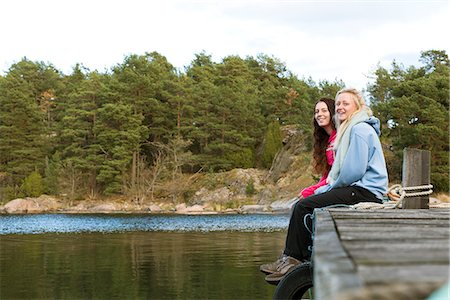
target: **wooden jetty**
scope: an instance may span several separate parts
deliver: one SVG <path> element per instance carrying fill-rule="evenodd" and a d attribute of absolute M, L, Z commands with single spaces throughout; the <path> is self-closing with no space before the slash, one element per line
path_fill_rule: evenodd
<path fill-rule="evenodd" d="M 314 242 L 314 284 L 315 298 L 320 300 L 339 299 L 424 299 L 431 293 L 449 280 L 450 230 L 450 209 L 353 210 L 338 208 L 316 210 L 316 222 Z"/>
<path fill-rule="evenodd" d="M 313 285 L 315 300 L 414 300 L 425 299 L 436 290 L 449 284 L 450 270 L 449 262 L 450 250 L 450 208 L 429 208 L 429 195 L 432 191 L 430 183 L 430 151 L 418 149 L 403 149 L 402 183 L 398 191 L 395 204 L 389 203 L 372 207 L 376 209 L 339 208 L 331 206 L 314 210 L 314 232 L 312 264 L 301 264 L 282 279 L 275 290 L 274 299 L 297 299 Z M 450 291 L 444 291 L 444 299 L 450 299 Z"/>
<path fill-rule="evenodd" d="M 445 284 L 449 280 L 450 230 L 450 209 L 429 209 L 429 195 L 416 196 L 412 192 L 411 197 L 403 199 L 402 209 L 354 210 L 333 208 L 316 210 L 314 246 L 314 276 L 313 281 L 317 299 L 327 300 L 332 299 L 397 299 L 426 299 L 432 292 Z M 410 188 L 430 184 L 430 151 L 406 148 L 403 152 L 402 186 Z"/>

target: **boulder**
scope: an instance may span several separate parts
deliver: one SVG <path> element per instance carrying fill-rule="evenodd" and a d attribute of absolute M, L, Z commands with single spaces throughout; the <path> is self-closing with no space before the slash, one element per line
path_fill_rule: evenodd
<path fill-rule="evenodd" d="M 151 204 L 153 205 L 150 205 L 148 209 L 152 212 L 160 212 L 162 211 L 161 207 L 155 204 Z"/>
<path fill-rule="evenodd" d="M 116 211 L 116 207 L 112 204 L 110 203 L 107 203 L 103 204 L 97 205 L 91 208 L 90 207 L 90 211 L 95 212 L 109 212 Z"/>
<path fill-rule="evenodd" d="M 204 211 L 204 207 L 201 205 L 196 204 L 198 205 L 189 206 L 186 208 L 186 212 L 191 213 L 195 213 L 202 212 Z"/>
<path fill-rule="evenodd" d="M 17 199 L 11 200 L 11 201 L 4 205 L 4 210 L 8 213 L 37 213 L 42 211 L 40 207 L 38 202 L 33 199 L 28 198 L 24 199 L 19 198 Z"/>
<path fill-rule="evenodd" d="M 63 208 L 63 206 L 62 202 L 58 199 L 54 197 L 47 195 L 41 195 L 40 197 L 36 198 L 36 200 L 43 211 L 54 211 Z"/>
<path fill-rule="evenodd" d="M 237 168 L 239 169 L 234 169 L 229 172 L 225 178 L 224 181 L 228 188 L 232 191 L 234 195 L 239 195 L 246 196 L 247 191 L 247 187 L 251 181 L 253 183 L 253 187 L 256 192 L 262 189 L 262 180 L 267 172 L 262 170 L 252 168 L 246 169 Z"/>
<path fill-rule="evenodd" d="M 265 205 L 243 205 L 240 209 L 242 213 L 258 213 L 267 212 L 269 211 L 267 206 Z"/>
<path fill-rule="evenodd" d="M 37 198 L 30 198 L 28 197 L 24 199 L 20 198 L 12 200 L 3 206 L 3 210 L 7 213 L 37 213 L 53 211 L 60 209 L 63 207 L 62 203 L 57 199 L 53 197 L 46 195 L 42 195 Z"/>
<path fill-rule="evenodd" d="M 201 188 L 200 190 L 196 192 L 193 198 L 193 202 L 198 204 L 202 204 L 210 202 L 216 202 L 223 203 L 227 202 L 230 198 L 232 194 L 228 188 L 227 187 L 224 187 L 211 191 L 205 188 Z"/>
<path fill-rule="evenodd" d="M 274 198 L 275 198 L 276 194 L 275 190 L 273 186 L 269 185 L 270 186 L 267 186 L 260 191 L 257 197 L 257 203 L 263 205 L 261 204 L 265 204 L 267 205 L 273 202 Z"/>
<path fill-rule="evenodd" d="M 186 204 L 184 203 L 182 203 L 175 206 L 176 213 L 183 214 L 187 212 L 186 208 Z"/>
<path fill-rule="evenodd" d="M 286 213 L 290 211 L 295 203 L 299 200 L 295 197 L 295 198 L 284 200 L 278 200 L 273 202 L 270 206 L 270 208 L 273 212 Z"/>
<path fill-rule="evenodd" d="M 305 139 L 304 133 L 300 130 L 299 130 L 294 126 L 286 126 L 282 128 L 284 137 L 283 142 L 283 146 L 280 150 L 275 157 L 271 167 L 268 174 L 267 179 L 272 182 L 275 183 L 288 172 L 290 167 L 295 160 L 297 155 L 307 150 L 307 146 L 305 141 L 311 138 Z"/>

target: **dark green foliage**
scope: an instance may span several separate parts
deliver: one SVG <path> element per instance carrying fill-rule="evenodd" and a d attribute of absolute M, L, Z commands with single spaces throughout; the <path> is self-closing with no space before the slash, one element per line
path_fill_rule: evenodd
<path fill-rule="evenodd" d="M 249 196 L 253 196 L 255 193 L 254 181 L 251 177 L 248 182 L 246 188 L 246 195 Z"/>
<path fill-rule="evenodd" d="M 232 162 L 234 164 L 233 167 L 247 168 L 251 168 L 254 167 L 255 163 L 255 157 L 254 150 L 250 148 L 243 148 L 239 149 L 236 149 L 236 151 L 229 151 L 225 156 L 227 160 Z"/>
<path fill-rule="evenodd" d="M 41 175 L 37 172 L 35 172 L 37 171 L 33 172 L 23 180 L 23 184 L 21 186 L 21 194 L 26 197 L 37 197 L 41 195 L 44 191 L 44 187 Z"/>
<path fill-rule="evenodd" d="M 313 105 L 321 97 L 332 97 L 345 84 L 341 81 L 316 83 L 311 80 L 297 79 L 279 59 L 262 54 L 254 57 L 227 56 L 219 62 L 213 62 L 210 55 L 200 52 L 183 72 L 177 70 L 158 52 L 131 55 L 105 73 L 89 70 L 77 63 L 70 75 L 64 75 L 49 65 L 24 59 L 10 67 L 5 76 L 0 76 L 0 201 L 18 196 L 25 178 L 35 171 L 44 175 L 41 185 L 47 193 L 66 193 L 70 199 L 96 194 L 119 194 L 129 191 L 148 191 L 150 181 L 152 189 L 163 178 L 176 179 L 180 172 L 225 171 L 233 168 L 270 167 L 274 157 L 282 145 L 281 125 L 295 125 L 307 136 L 311 136 Z M 378 69 L 375 73 L 377 80 L 368 90 L 375 111 L 383 123 L 384 140 L 393 145 L 394 152 L 386 153 L 392 179 L 399 178 L 399 154 L 404 146 L 431 149 L 433 158 L 432 180 L 438 190 L 448 189 L 448 111 L 449 104 L 448 58 L 445 52 L 432 50 L 422 53 L 423 67 L 406 69 L 394 62 L 392 70 Z M 303 141 L 308 148 L 311 139 Z"/>
<path fill-rule="evenodd" d="M 262 158 L 262 166 L 267 169 L 271 167 L 273 159 L 279 150 L 282 146 L 282 138 L 280 126 L 277 121 L 272 121 L 268 126 L 266 132 L 264 142 Z"/>
<path fill-rule="evenodd" d="M 0 172 L 4 178 L 0 189 L 7 188 L 8 192 L 12 197 L 17 196 L 19 186 L 25 177 L 35 170 L 43 171 L 50 149 L 51 134 L 53 125 L 51 111 L 54 90 L 60 88 L 59 73 L 47 64 L 31 62 L 25 58 L 11 66 L 6 76 L 1 78 L 0 86 Z"/>
<path fill-rule="evenodd" d="M 130 105 L 120 104 L 107 104 L 97 110 L 98 114 L 96 124 L 93 129 L 94 134 L 96 137 L 96 143 L 95 147 L 101 151 L 100 158 L 100 162 L 98 166 L 98 174 L 96 178 L 99 183 L 102 184 L 104 193 L 107 194 L 121 193 L 126 174 L 131 161 L 133 151 L 137 149 L 145 136 L 146 129 L 142 124 L 142 115 L 134 114 Z"/>
<path fill-rule="evenodd" d="M 449 83 L 450 67 L 448 57 L 445 51 L 430 50 L 422 53 L 421 60 L 425 65 L 420 68 L 411 67 L 405 68 L 394 62 L 391 72 L 381 67 L 375 71 L 376 82 L 369 86 L 374 112 L 381 119 L 383 126 L 383 141 L 391 145 L 394 153 L 386 155 L 390 173 L 390 179 L 399 181 L 401 177 L 401 170 L 402 152 L 405 147 L 424 149 L 430 150 L 432 156 L 431 181 L 437 191 L 449 191 L 448 162 L 449 141 L 448 137 L 449 131 Z"/>
<path fill-rule="evenodd" d="M 47 166 L 45 169 L 45 176 L 43 180 L 45 188 L 44 193 L 52 195 L 59 194 L 60 190 L 59 181 L 60 181 L 61 171 L 61 157 L 59 152 L 56 152 L 51 158 L 47 164 Z"/>

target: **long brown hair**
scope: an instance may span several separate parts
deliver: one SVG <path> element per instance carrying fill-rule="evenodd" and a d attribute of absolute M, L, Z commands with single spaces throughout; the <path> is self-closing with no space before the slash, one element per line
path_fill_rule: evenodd
<path fill-rule="evenodd" d="M 326 150 L 328 143 L 329 136 L 325 130 L 325 129 L 319 126 L 313 115 L 313 121 L 314 131 L 313 135 L 314 139 L 313 154 L 314 163 L 313 166 L 315 171 L 319 174 L 323 174 L 331 169 L 328 164 L 326 154 Z M 330 114 L 331 120 L 330 120 L 333 130 L 336 128 L 334 123 L 335 107 L 335 100 L 328 98 L 321 98 L 315 103 L 314 108 L 320 102 L 324 102 L 327 106 L 328 110 Z"/>

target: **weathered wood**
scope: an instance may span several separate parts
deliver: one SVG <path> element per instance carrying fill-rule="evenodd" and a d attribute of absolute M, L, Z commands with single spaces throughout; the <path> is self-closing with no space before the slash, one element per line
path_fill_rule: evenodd
<path fill-rule="evenodd" d="M 420 249 L 424 251 L 430 252 L 436 250 L 450 250 L 450 245 L 447 239 L 429 239 L 425 244 L 422 240 L 416 239 L 412 239 L 408 240 L 400 240 L 396 241 L 388 240 L 382 243 L 378 243 L 355 241 L 349 241 L 345 242 L 345 248 L 349 251 L 367 251 L 368 254 L 371 251 L 379 251 L 384 253 L 390 251 L 395 252 L 399 252 L 408 251 L 411 249 Z"/>
<path fill-rule="evenodd" d="M 380 236 L 380 231 L 374 232 L 356 232 L 352 233 L 346 232 L 340 232 L 340 236 L 341 240 L 366 240 L 368 239 L 373 240 L 377 240 L 381 239 L 387 241 L 387 240 L 406 239 L 422 239 L 426 240 L 430 238 L 432 239 L 437 238 L 448 238 L 449 236 L 448 230 L 445 232 L 436 232 L 434 229 L 429 232 L 418 232 L 416 233 L 412 231 L 400 232 L 389 232 L 383 233 L 383 236 Z"/>
<path fill-rule="evenodd" d="M 430 184 L 430 151 L 425 150 L 405 148 L 403 152 L 402 181 L 402 186 L 405 187 L 417 186 Z M 403 200 L 402 208 L 407 209 L 426 209 L 430 207 L 428 206 L 429 200 L 429 196 L 408 197 Z"/>
<path fill-rule="evenodd" d="M 367 285 L 371 284 L 375 284 L 399 282 L 421 283 L 422 282 L 444 282 L 449 274 L 448 265 L 442 264 L 412 264 L 410 265 L 394 264 L 392 265 L 384 265 L 380 266 L 366 265 L 362 265 L 358 267 L 358 271 L 364 279 L 364 281 Z"/>
<path fill-rule="evenodd" d="M 428 298 L 431 293 L 442 286 L 446 282 L 434 282 L 430 283 L 424 282 L 426 283 L 396 283 L 392 284 L 386 283 L 378 285 L 374 284 L 370 285 L 358 290 L 352 290 L 340 294 L 335 300 L 394 300 L 411 300 L 424 299 Z"/>
<path fill-rule="evenodd" d="M 430 249 L 427 251 L 427 255 L 424 255 L 424 249 L 420 248 L 408 248 L 402 249 L 397 252 L 388 252 L 391 250 L 387 248 L 383 249 L 372 249 L 371 251 L 366 249 L 353 249 L 351 253 L 352 257 L 357 266 L 362 265 L 405 264 L 439 263 L 448 261 L 449 249 Z M 403 255 L 406 251 L 408 255 Z"/>
<path fill-rule="evenodd" d="M 328 210 L 316 210 L 316 223 L 321 225 L 315 228 L 314 249 L 313 259 L 314 261 L 314 281 L 315 297 L 318 299 L 332 299 L 336 291 L 362 287 L 361 280 L 357 274 L 353 263 L 342 246 L 338 236 L 331 216 Z"/>
<path fill-rule="evenodd" d="M 345 299 L 340 297 L 351 291 L 365 290 L 374 286 L 381 287 L 387 287 L 392 285 L 405 284 L 412 288 L 425 283 L 437 286 L 443 282 L 449 277 L 450 226 L 450 210 L 446 209 L 414 210 L 386 210 L 366 211 L 337 208 L 316 210 L 315 234 L 313 259 L 314 263 L 314 283 L 317 299 Z M 345 275 L 340 279 L 341 274 Z"/>
<path fill-rule="evenodd" d="M 426 224 L 423 222 L 418 222 L 415 224 L 408 223 L 404 223 L 396 224 L 392 222 L 376 223 L 367 222 L 367 220 L 361 220 L 358 225 L 354 222 L 350 222 L 336 221 L 335 223 L 339 226 L 341 231 L 347 230 L 354 231 L 372 231 L 379 230 L 391 232 L 392 231 L 396 231 L 417 230 L 421 231 L 433 229 L 439 230 L 443 230 L 449 232 L 448 228 L 449 222 L 445 221 L 439 222 L 432 224 Z"/>
<path fill-rule="evenodd" d="M 333 219 L 342 219 L 346 218 L 355 219 L 410 219 L 414 220 L 417 219 L 450 219 L 450 214 L 448 209 L 440 209 L 418 210 L 400 210 L 396 209 L 378 210 L 361 210 L 339 209 L 333 209 L 332 213 L 333 215 Z"/>
<path fill-rule="evenodd" d="M 450 227 L 450 219 L 446 219 L 442 218 L 438 219 L 413 219 L 409 218 L 405 219 L 366 219 L 368 218 L 362 219 L 354 219 L 348 218 L 344 219 L 338 218 L 334 218 L 336 224 L 340 224 L 341 223 L 350 226 L 361 226 L 362 222 L 366 226 L 370 226 L 374 225 L 375 226 L 379 225 L 385 227 L 385 230 L 389 230 L 389 226 L 393 226 L 398 227 L 406 225 L 420 226 L 431 227 Z"/>

